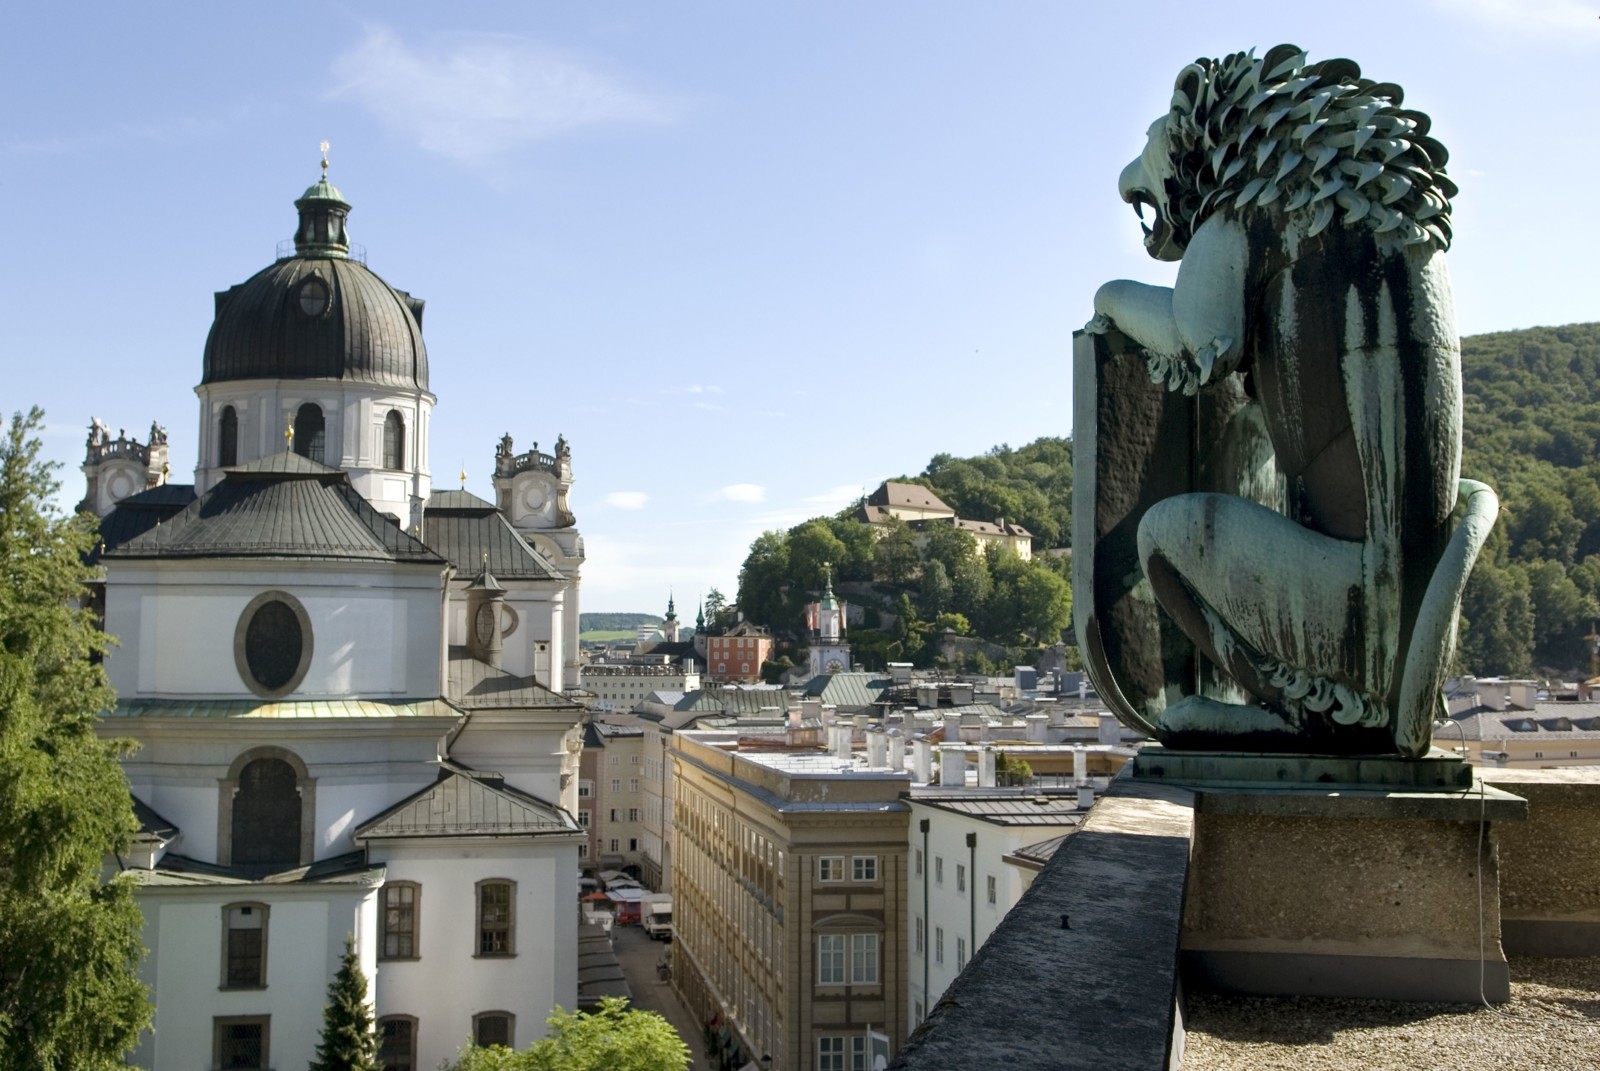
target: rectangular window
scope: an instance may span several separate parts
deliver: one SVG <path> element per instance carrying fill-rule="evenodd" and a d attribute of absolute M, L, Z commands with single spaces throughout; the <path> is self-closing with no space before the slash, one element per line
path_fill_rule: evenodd
<path fill-rule="evenodd" d="M 639 820 L 639 810 L 636 808 L 628 808 L 628 821 L 637 823 Z"/>
<path fill-rule="evenodd" d="M 609 818 L 610 822 L 615 823 L 619 821 L 619 810 L 615 808 L 609 809 Z"/>
<path fill-rule="evenodd" d="M 943 885 L 944 871 L 944 862 L 942 856 L 935 856 L 935 884 Z"/>
<path fill-rule="evenodd" d="M 419 888 L 416 884 L 402 882 L 384 886 L 382 893 L 382 959 L 409 959 L 418 956 L 416 944 L 417 904 Z"/>
<path fill-rule="evenodd" d="M 580 842 L 578 846 L 580 859 L 586 858 L 588 853 L 588 843 Z"/>
<path fill-rule="evenodd" d="M 957 950 L 957 965 L 958 971 L 964 969 L 967 959 L 967 950 L 965 938 L 958 937 L 956 942 Z"/>
<path fill-rule="evenodd" d="M 817 985 L 844 985 L 846 978 L 846 935 L 818 935 L 818 956 Z"/>
<path fill-rule="evenodd" d="M 613 778 L 611 781 L 611 791 L 618 794 L 621 790 L 621 782 L 620 778 Z"/>
<path fill-rule="evenodd" d="M 851 1056 L 850 1067 L 851 1071 L 870 1071 L 867 1039 L 866 1035 L 851 1035 Z"/>
<path fill-rule="evenodd" d="M 879 938 L 877 934 L 852 934 L 850 939 L 851 953 L 851 985 L 877 985 L 879 980 Z"/>
<path fill-rule="evenodd" d="M 957 863 L 956 868 L 956 883 L 958 892 L 966 892 L 966 865 Z"/>
<path fill-rule="evenodd" d="M 502 881 L 485 881 L 478 884 L 478 939 L 477 956 L 508 956 L 514 954 L 513 936 L 514 883 Z"/>
<path fill-rule="evenodd" d="M 214 1066 L 219 1069 L 269 1069 L 270 1017 L 263 1016 L 247 1017 L 214 1017 Z"/>
<path fill-rule="evenodd" d="M 639 778 L 630 778 L 629 783 L 629 791 L 635 793 L 639 791 Z"/>
<path fill-rule="evenodd" d="M 267 941 L 267 906 L 259 904 L 231 905 L 224 909 L 225 929 L 223 988 L 261 988 L 267 985 L 265 969 Z"/>
<path fill-rule="evenodd" d="M 638 838 L 629 838 L 628 845 L 628 850 L 635 853 L 638 849 Z"/>
<path fill-rule="evenodd" d="M 591 818 L 591 811 L 580 809 L 578 813 L 578 820 L 581 827 L 588 828 Z"/>
<path fill-rule="evenodd" d="M 925 1017 L 925 1010 L 923 1002 L 917 999 L 914 1003 L 913 1019 L 912 1026 L 914 1028 L 922 1023 Z"/>
<path fill-rule="evenodd" d="M 944 962 L 944 932 L 942 927 L 935 927 L 935 962 L 941 964 Z"/>
<path fill-rule="evenodd" d="M 378 1020 L 379 1045 L 378 1064 L 382 1071 L 414 1071 L 416 1047 L 416 1019 L 403 1016 L 391 1016 Z"/>
<path fill-rule="evenodd" d="M 589 780 L 580 781 L 578 796 L 581 798 L 591 798 L 593 795 L 593 782 Z"/>
<path fill-rule="evenodd" d="M 918 916 L 915 920 L 915 952 L 919 955 L 924 954 L 925 950 L 925 931 L 926 927 L 925 920 Z"/>
<path fill-rule="evenodd" d="M 473 1041 L 479 1048 L 494 1045 L 509 1047 L 513 1046 L 513 1016 L 504 1012 L 487 1012 L 473 1016 Z"/>
<path fill-rule="evenodd" d="M 612 754 L 609 758 L 610 765 L 618 765 L 620 762 L 620 756 L 616 754 Z"/>
<path fill-rule="evenodd" d="M 924 858 L 922 849 L 918 848 L 915 852 L 915 876 L 919 878 L 924 875 Z"/>
<path fill-rule="evenodd" d="M 993 905 L 997 904 L 997 879 L 993 874 L 986 876 L 986 895 L 988 904 Z"/>
<path fill-rule="evenodd" d="M 616 838 L 609 839 L 609 851 L 616 854 L 620 849 L 620 841 Z"/>
<path fill-rule="evenodd" d="M 852 872 L 853 880 L 859 882 L 871 882 L 877 880 L 878 860 L 877 856 L 857 856 L 852 858 Z"/>
<path fill-rule="evenodd" d="M 816 1071 L 846 1071 L 845 1058 L 845 1038 L 841 1036 L 818 1037 Z"/>
<path fill-rule="evenodd" d="M 630 763 L 633 765 L 640 765 L 640 755 L 632 755 L 630 758 Z"/>
<path fill-rule="evenodd" d="M 818 880 L 825 882 L 836 882 L 844 880 L 844 856 L 824 856 L 818 858 Z"/>

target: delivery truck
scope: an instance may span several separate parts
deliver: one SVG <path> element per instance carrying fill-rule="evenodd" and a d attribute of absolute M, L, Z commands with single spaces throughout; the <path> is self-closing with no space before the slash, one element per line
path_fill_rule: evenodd
<path fill-rule="evenodd" d="M 641 923 L 647 934 L 653 939 L 670 941 L 673 935 L 672 924 L 672 900 L 669 894 L 654 893 L 643 896 L 640 901 L 640 911 Z"/>

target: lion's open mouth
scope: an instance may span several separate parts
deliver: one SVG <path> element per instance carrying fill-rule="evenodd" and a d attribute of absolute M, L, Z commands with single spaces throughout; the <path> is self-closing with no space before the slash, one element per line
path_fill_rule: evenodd
<path fill-rule="evenodd" d="M 1163 217 L 1156 200 L 1143 190 L 1134 189 L 1127 192 L 1124 199 L 1133 207 L 1139 218 L 1146 248 L 1155 254 L 1164 249 L 1171 235 L 1171 227 Z M 1146 209 L 1150 209 L 1150 220 L 1146 221 Z"/>

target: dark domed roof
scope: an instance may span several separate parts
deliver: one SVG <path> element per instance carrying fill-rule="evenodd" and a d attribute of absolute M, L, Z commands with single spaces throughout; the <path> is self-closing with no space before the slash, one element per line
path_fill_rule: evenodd
<path fill-rule="evenodd" d="M 296 202 L 301 221 L 295 237 L 296 255 L 282 259 L 216 297 L 216 315 L 205 347 L 203 383 L 265 378 L 346 380 L 405 388 L 428 388 L 427 356 L 421 330 L 424 301 L 390 286 L 363 264 L 349 258 L 343 220 L 350 207 L 324 177 Z"/>

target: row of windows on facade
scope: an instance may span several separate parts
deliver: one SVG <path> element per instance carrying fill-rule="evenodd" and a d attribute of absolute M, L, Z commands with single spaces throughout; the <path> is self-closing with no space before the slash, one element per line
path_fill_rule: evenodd
<path fill-rule="evenodd" d="M 269 983 L 268 963 L 270 907 L 260 902 L 227 905 L 223 910 L 225 933 L 221 989 L 265 989 Z M 491 878 L 477 883 L 473 921 L 472 954 L 481 957 L 515 956 L 515 882 Z M 419 926 L 421 885 L 409 881 L 385 884 L 380 893 L 380 959 L 419 959 L 421 954 Z"/>
<path fill-rule="evenodd" d="M 594 794 L 594 786 L 593 782 L 585 780 L 579 783 L 579 798 L 591 798 Z M 622 779 L 613 777 L 610 781 L 610 791 L 619 794 L 622 790 Z M 634 793 L 640 792 L 640 778 L 630 778 L 628 782 L 629 786 L 628 791 Z"/>
<path fill-rule="evenodd" d="M 959 862 L 955 867 L 956 889 L 957 893 L 965 893 L 967 886 L 967 867 Z M 997 904 L 997 878 L 993 875 L 986 875 L 986 894 L 988 904 L 993 905 Z M 935 856 L 934 878 L 935 884 L 944 885 L 944 860 L 942 856 Z M 915 852 L 914 870 L 916 878 L 924 877 L 924 859 L 922 850 L 918 848 Z"/>
<path fill-rule="evenodd" d="M 292 448 L 295 453 L 319 463 L 326 463 L 326 422 L 321 406 L 309 402 L 301 405 L 294 418 Z M 382 468 L 399 471 L 405 468 L 405 430 L 403 418 L 398 410 L 390 410 L 384 418 L 382 450 Z M 218 466 L 223 467 L 238 465 L 239 419 L 235 406 L 226 405 L 220 414 L 218 432 Z"/>
<path fill-rule="evenodd" d="M 926 946 L 926 924 L 924 919 L 920 916 L 915 919 L 914 953 L 920 956 L 925 954 Z M 934 963 L 943 964 L 945 960 L 945 950 L 944 927 L 935 926 Z M 967 960 L 967 940 L 958 936 L 956 940 L 957 966 L 958 971 L 965 968 Z"/>
<path fill-rule="evenodd" d="M 826 1035 L 817 1037 L 817 1054 L 816 1065 L 817 1071 L 871 1071 L 870 1051 L 866 1034 L 848 1036 Z"/>
<path fill-rule="evenodd" d="M 226 1016 L 213 1019 L 214 1066 L 221 1069 L 270 1069 L 271 1016 Z M 419 1019 L 413 1016 L 393 1015 L 380 1018 L 377 1022 L 379 1041 L 378 1066 L 384 1071 L 419 1071 L 416 1061 Z M 515 1016 L 509 1012 L 494 1010 L 473 1014 L 470 1027 L 472 1040 L 479 1046 L 500 1045 L 511 1047 L 515 1044 Z"/>

